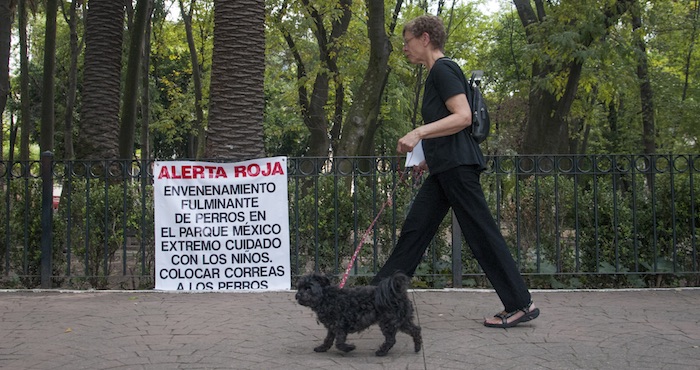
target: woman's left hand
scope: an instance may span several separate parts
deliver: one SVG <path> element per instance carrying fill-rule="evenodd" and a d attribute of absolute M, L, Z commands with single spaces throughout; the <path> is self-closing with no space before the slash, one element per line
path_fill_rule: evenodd
<path fill-rule="evenodd" d="M 414 167 L 414 169 L 417 167 L 418 170 L 422 172 L 429 172 L 429 169 L 425 160 L 422 160 L 418 166 Z"/>

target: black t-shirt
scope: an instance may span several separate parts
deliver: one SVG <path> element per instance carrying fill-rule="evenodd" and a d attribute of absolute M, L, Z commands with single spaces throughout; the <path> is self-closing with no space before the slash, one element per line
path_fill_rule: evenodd
<path fill-rule="evenodd" d="M 425 123 L 430 124 L 451 114 L 445 104 L 448 99 L 458 94 L 466 94 L 463 75 L 458 65 L 449 58 L 444 57 L 437 60 L 431 69 L 425 83 L 424 93 L 422 105 L 422 116 Z M 429 170 L 434 174 L 462 165 L 477 165 L 482 170 L 486 169 L 484 158 L 479 146 L 465 129 L 455 134 L 448 136 L 423 140 L 423 148 Z"/>

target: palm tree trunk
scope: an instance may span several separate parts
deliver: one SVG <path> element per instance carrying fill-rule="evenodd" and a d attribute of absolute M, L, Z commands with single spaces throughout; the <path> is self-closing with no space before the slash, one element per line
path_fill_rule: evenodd
<path fill-rule="evenodd" d="M 206 156 L 210 158 L 225 158 L 235 160 L 257 158 L 264 155 L 263 127 L 264 96 L 263 88 L 265 61 L 265 37 L 264 33 L 265 5 L 263 0 L 240 0 L 236 1 L 214 0 L 214 42 L 211 79 L 209 122 L 206 150 Z"/>
<path fill-rule="evenodd" d="M 124 21 L 124 5 L 123 1 L 105 0 L 89 0 L 88 5 L 85 36 L 86 46 L 83 79 L 81 122 L 79 141 L 76 146 L 76 157 L 87 159 L 112 159 L 118 157 L 118 145 L 121 71 L 122 45 Z"/>

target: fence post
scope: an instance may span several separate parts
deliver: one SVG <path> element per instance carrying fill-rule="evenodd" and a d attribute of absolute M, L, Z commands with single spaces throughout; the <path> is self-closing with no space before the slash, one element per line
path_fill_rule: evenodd
<path fill-rule="evenodd" d="M 42 200 L 41 223 L 41 289 L 51 289 L 52 267 L 52 238 L 53 216 L 53 153 L 49 151 L 41 153 Z"/>
<path fill-rule="evenodd" d="M 461 229 L 457 220 L 457 217 L 452 210 L 452 272 L 453 288 L 462 288 L 462 264 L 461 262 L 462 258 L 462 254 Z"/>

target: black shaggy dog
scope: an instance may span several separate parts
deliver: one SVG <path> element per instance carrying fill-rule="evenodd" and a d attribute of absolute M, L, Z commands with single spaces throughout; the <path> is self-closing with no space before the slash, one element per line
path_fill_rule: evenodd
<path fill-rule="evenodd" d="M 317 274 L 306 275 L 299 280 L 297 287 L 296 299 L 299 304 L 309 307 L 317 314 L 317 320 L 329 330 L 323 344 L 313 349 L 317 352 L 326 352 L 333 344 L 334 340 L 338 349 L 346 353 L 355 349 L 354 345 L 346 343 L 347 334 L 361 331 L 376 323 L 380 328 L 386 340 L 376 352 L 376 356 L 385 356 L 396 342 L 396 333 L 400 330 L 413 337 L 415 352 L 419 352 L 422 344 L 421 328 L 413 323 L 413 307 L 406 292 L 410 281 L 406 275 L 398 273 L 380 282 L 378 286 L 369 286 L 351 287 L 343 289 L 333 285 L 327 277 Z"/>

